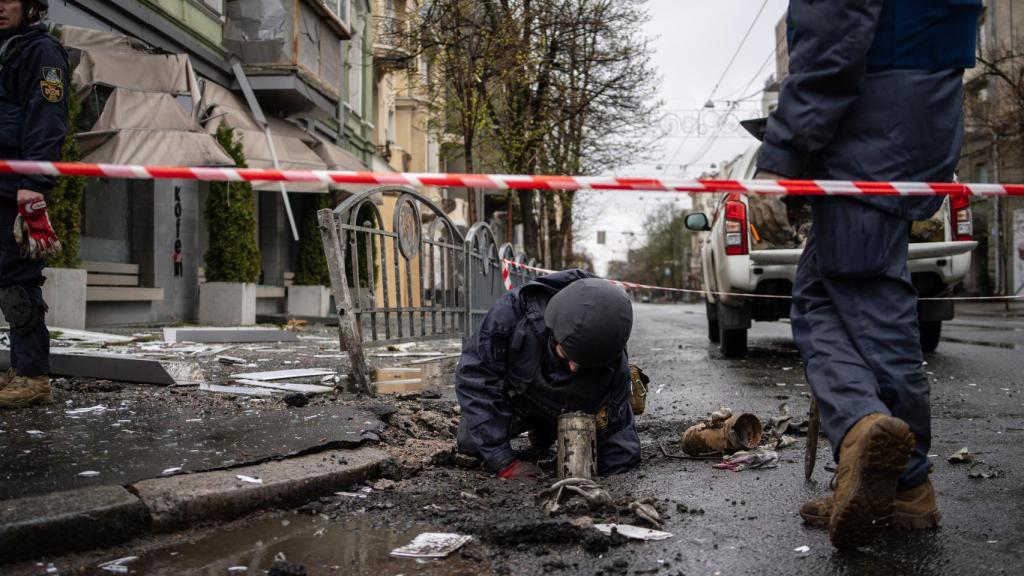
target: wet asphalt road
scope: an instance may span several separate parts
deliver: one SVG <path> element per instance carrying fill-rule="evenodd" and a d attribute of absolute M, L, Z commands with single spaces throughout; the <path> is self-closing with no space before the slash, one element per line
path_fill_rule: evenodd
<path fill-rule="evenodd" d="M 932 380 L 934 480 L 945 522 L 938 532 L 889 534 L 872 547 L 843 555 L 833 550 L 824 532 L 802 526 L 797 511 L 802 501 L 827 493 L 830 474 L 821 466 L 832 457 L 823 439 L 819 451 L 819 465 L 811 482 L 803 481 L 804 438 L 779 453 L 783 461 L 778 469 L 736 473 L 714 470 L 700 462 L 654 459 L 646 463 L 637 486 L 704 507 L 706 515 L 696 520 L 675 518 L 665 528 L 678 536 L 663 543 L 648 544 L 640 554 L 647 558 L 683 557 L 673 563 L 685 574 L 1016 574 L 1024 574 L 1024 353 L 1024 321 L 1020 318 L 960 318 L 946 328 L 951 339 L 984 343 L 980 345 L 944 341 L 937 352 L 926 356 L 928 374 Z M 643 365 L 655 383 L 650 413 L 640 418 L 650 437 L 678 422 L 680 427 L 719 405 L 768 416 L 784 401 L 798 422 L 806 415 L 809 393 L 787 323 L 756 324 L 750 334 L 750 355 L 744 360 L 725 360 L 705 338 L 705 320 L 702 307 L 640 305 L 631 350 L 634 360 Z M 963 446 L 1006 473 L 997 479 L 969 479 L 966 467 L 947 464 L 947 457 Z M 793 549 L 810 546 L 809 556 L 801 558 Z"/>
<path fill-rule="evenodd" d="M 750 334 L 750 355 L 744 360 L 726 360 L 707 339 L 703 305 L 638 305 L 630 355 L 653 378 L 647 413 L 637 421 L 644 447 L 644 464 L 631 473 L 601 481 L 614 492 L 657 498 L 668 516 L 664 529 L 676 535 L 670 540 L 615 546 L 603 554 L 587 552 L 576 544 L 521 544 L 504 547 L 482 542 L 444 561 L 422 564 L 387 558 L 387 550 L 424 530 L 460 530 L 465 523 L 443 515 L 428 523 L 421 519 L 424 502 L 440 502 L 484 523 L 513 525 L 537 516 L 518 512 L 535 508 L 531 497 L 543 486 L 524 484 L 518 487 L 469 471 L 442 467 L 410 479 L 411 485 L 383 493 L 377 505 L 341 520 L 318 524 L 318 518 L 263 515 L 240 525 L 212 529 L 192 545 L 175 545 L 172 541 L 193 538 L 185 535 L 136 544 L 98 554 L 106 559 L 135 554 L 143 557 L 131 574 L 226 574 L 228 565 L 247 564 L 265 569 L 275 550 L 288 551 L 290 561 L 305 563 L 311 574 L 495 574 L 708 575 L 758 574 L 913 575 L 1024 574 L 1024 353 L 1024 317 L 963 316 L 946 327 L 947 341 L 925 359 L 933 387 L 933 476 L 945 522 L 939 531 L 911 533 L 890 532 L 870 548 L 840 554 L 831 547 L 825 532 L 803 526 L 796 511 L 804 500 L 827 494 L 830 475 L 823 467 L 831 458 L 826 441 L 821 440 L 818 467 L 811 482 L 804 481 L 803 460 L 806 438 L 781 451 L 779 468 L 736 473 L 712 469 L 711 462 L 665 458 L 657 443 L 661 442 L 674 451 L 680 431 L 718 407 L 753 412 L 767 420 L 785 402 L 796 423 L 805 420 L 809 392 L 787 322 L 755 325 Z M 963 447 L 1004 471 L 999 479 L 969 479 L 967 467 L 949 464 L 946 457 Z M 456 495 L 477 487 L 498 492 L 480 512 L 469 512 Z M 703 509 L 703 515 L 679 512 L 677 504 Z M 204 570 L 184 569 L 186 557 Z M 793 551 L 802 545 L 811 549 L 805 556 Z M 103 573 L 89 568 L 77 573 Z"/>

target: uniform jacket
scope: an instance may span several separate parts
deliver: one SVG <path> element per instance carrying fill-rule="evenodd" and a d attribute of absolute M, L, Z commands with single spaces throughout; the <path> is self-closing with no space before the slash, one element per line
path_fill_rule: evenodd
<path fill-rule="evenodd" d="M 479 329 L 466 343 L 456 373 L 456 387 L 463 423 L 489 471 L 500 471 L 515 458 L 509 442 L 517 419 L 527 420 L 553 438 L 557 429 L 557 418 L 560 413 L 576 411 L 607 414 L 607 424 L 598 430 L 598 472 L 603 475 L 623 472 L 640 462 L 640 447 L 629 402 L 630 389 L 626 351 L 607 366 L 598 368 L 583 368 L 573 375 L 556 356 L 544 320 L 546 305 L 553 295 L 576 280 L 593 276 L 581 270 L 571 270 L 545 276 L 502 296 L 492 307 Z"/>
<path fill-rule="evenodd" d="M 0 44 L 6 44 L 0 60 L 0 158 L 43 161 L 56 161 L 60 159 L 61 151 L 68 129 L 68 94 L 70 79 L 66 52 L 56 39 L 47 33 L 42 23 L 21 28 L 6 36 L 0 36 Z M 17 189 L 27 189 L 47 195 L 56 183 L 55 177 L 40 175 L 2 175 L 0 179 L 0 199 L 15 201 Z"/>
<path fill-rule="evenodd" d="M 963 103 L 962 68 L 974 65 L 974 47 L 981 0 L 791 0 L 789 13 L 790 73 L 782 87 L 777 110 L 770 116 L 757 167 L 791 178 L 892 181 L 950 181 L 953 177 L 963 141 Z M 888 217 L 914 221 L 930 217 L 942 205 L 942 197 L 874 197 L 815 199 L 814 223 L 823 275 L 872 276 L 884 268 L 894 244 L 907 241 L 884 225 Z"/>

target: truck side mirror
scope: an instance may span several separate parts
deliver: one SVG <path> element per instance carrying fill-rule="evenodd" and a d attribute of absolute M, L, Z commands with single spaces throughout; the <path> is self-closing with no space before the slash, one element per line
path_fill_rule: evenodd
<path fill-rule="evenodd" d="M 688 230 L 700 232 L 701 231 L 710 231 L 711 227 L 708 219 L 706 215 L 702 213 L 692 213 L 687 215 L 684 222 L 685 226 Z"/>

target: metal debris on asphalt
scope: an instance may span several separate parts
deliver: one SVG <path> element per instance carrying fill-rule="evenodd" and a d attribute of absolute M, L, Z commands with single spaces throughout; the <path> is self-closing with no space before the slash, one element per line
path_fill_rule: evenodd
<path fill-rule="evenodd" d="M 627 524 L 594 524 L 594 528 L 604 534 L 610 536 L 614 532 L 630 539 L 646 541 L 658 541 L 667 539 L 673 537 L 672 533 L 645 528 Z"/>
<path fill-rule="evenodd" d="M 748 469 L 758 469 L 777 468 L 779 461 L 778 453 L 772 450 L 767 450 L 763 448 L 758 448 L 757 450 L 751 451 L 738 452 L 730 456 L 724 457 L 722 462 L 715 464 L 713 467 L 717 469 L 723 469 L 737 472 Z"/>
<path fill-rule="evenodd" d="M 115 573 L 128 573 L 129 569 L 126 565 L 139 559 L 139 556 L 128 556 L 99 564 L 97 567 L 103 570 Z"/>
<path fill-rule="evenodd" d="M 578 497 L 582 499 L 590 509 L 594 509 L 614 504 L 611 496 L 593 480 L 580 478 L 567 478 L 557 482 L 539 494 L 538 499 L 544 512 L 551 515 L 556 513 L 573 498 Z"/>
<path fill-rule="evenodd" d="M 216 359 L 219 363 L 226 365 L 243 365 L 248 364 L 248 361 L 242 358 L 230 356 L 217 356 Z"/>
<path fill-rule="evenodd" d="M 963 447 L 948 458 L 948 462 L 952 464 L 969 464 L 975 462 L 975 456 L 969 452 L 968 447 Z"/>
<path fill-rule="evenodd" d="M 78 473 L 78 476 L 89 478 L 96 477 L 100 475 L 99 471 L 92 470 L 89 470 Z"/>
<path fill-rule="evenodd" d="M 168 468 L 162 471 L 160 475 L 163 476 L 172 476 L 177 474 L 182 471 L 182 467 L 171 467 L 173 468 Z"/>
<path fill-rule="evenodd" d="M 235 382 L 240 385 L 261 388 L 292 392 L 318 394 L 330 393 L 334 391 L 334 388 L 320 385 L 293 383 L 284 383 L 244 379 L 237 379 Z"/>
<path fill-rule="evenodd" d="M 266 388 L 261 388 L 242 386 L 232 386 L 209 384 L 201 384 L 198 389 L 202 391 L 226 394 L 252 396 L 269 397 L 274 395 L 276 391 Z"/>
<path fill-rule="evenodd" d="M 335 371 L 330 369 L 293 369 L 289 370 L 270 371 L 250 373 L 236 374 L 231 377 L 237 379 L 268 381 L 313 377 L 320 377 L 328 375 L 335 375 Z"/>
<path fill-rule="evenodd" d="M 810 547 L 805 545 L 795 548 L 794 551 L 796 553 L 801 557 L 807 557 L 810 552 Z"/>
<path fill-rule="evenodd" d="M 639 519 L 648 523 L 657 528 L 661 528 L 663 524 L 660 515 L 657 510 L 650 501 L 634 501 L 629 504 L 629 508 Z"/>
<path fill-rule="evenodd" d="M 421 533 L 409 544 L 391 551 L 391 556 L 409 558 L 442 558 L 446 557 L 472 540 L 471 536 L 447 533 Z"/>
<path fill-rule="evenodd" d="M 254 484 L 263 484 L 263 480 L 259 478 L 256 478 L 244 475 L 236 475 L 237 479 L 243 482 Z"/>
<path fill-rule="evenodd" d="M 93 413 L 100 413 L 109 409 L 104 405 L 96 405 L 91 407 L 86 407 L 69 410 L 65 412 L 68 416 L 76 416 Z"/>

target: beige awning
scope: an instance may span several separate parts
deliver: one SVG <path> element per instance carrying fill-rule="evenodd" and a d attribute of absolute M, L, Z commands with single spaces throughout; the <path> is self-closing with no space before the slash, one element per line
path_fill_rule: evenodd
<path fill-rule="evenodd" d="M 118 88 L 109 97 L 102 113 L 92 130 L 77 135 L 84 162 L 175 166 L 233 166 L 234 162 L 209 134 L 205 133 L 185 111 L 171 94 L 144 92 Z"/>
<path fill-rule="evenodd" d="M 82 58 L 73 75 L 73 80 L 79 91 L 79 97 L 84 98 L 97 84 L 118 88 L 126 88 L 137 91 L 166 93 L 176 95 L 190 95 L 196 103 L 200 95 L 195 75 L 188 56 L 184 54 L 147 54 L 93 50 L 87 50 L 82 52 Z"/>
<path fill-rule="evenodd" d="M 207 107 L 205 130 L 209 133 L 215 133 L 221 122 L 234 130 L 240 139 L 248 168 L 274 168 L 273 157 L 264 131 L 252 116 L 246 103 L 234 93 L 208 80 L 204 84 L 203 101 Z M 287 121 L 275 118 L 267 118 L 280 168 L 284 170 L 326 170 L 327 166 L 306 142 L 315 142 L 314 136 Z M 310 192 L 325 193 L 329 190 L 326 183 L 313 182 L 309 183 L 287 183 L 288 192 Z M 279 191 L 281 186 L 276 182 L 254 183 L 254 189 L 262 191 Z"/>
<path fill-rule="evenodd" d="M 313 148 L 314 152 L 323 160 L 329 170 L 352 171 L 368 171 L 368 167 L 356 156 L 350 152 L 324 139 L 317 137 L 317 141 Z"/>
<path fill-rule="evenodd" d="M 61 42 L 66 48 L 82 50 L 93 50 L 130 53 L 145 53 L 149 52 L 145 43 L 140 40 L 116 32 L 104 31 L 68 25 L 62 25 L 60 28 Z"/>

